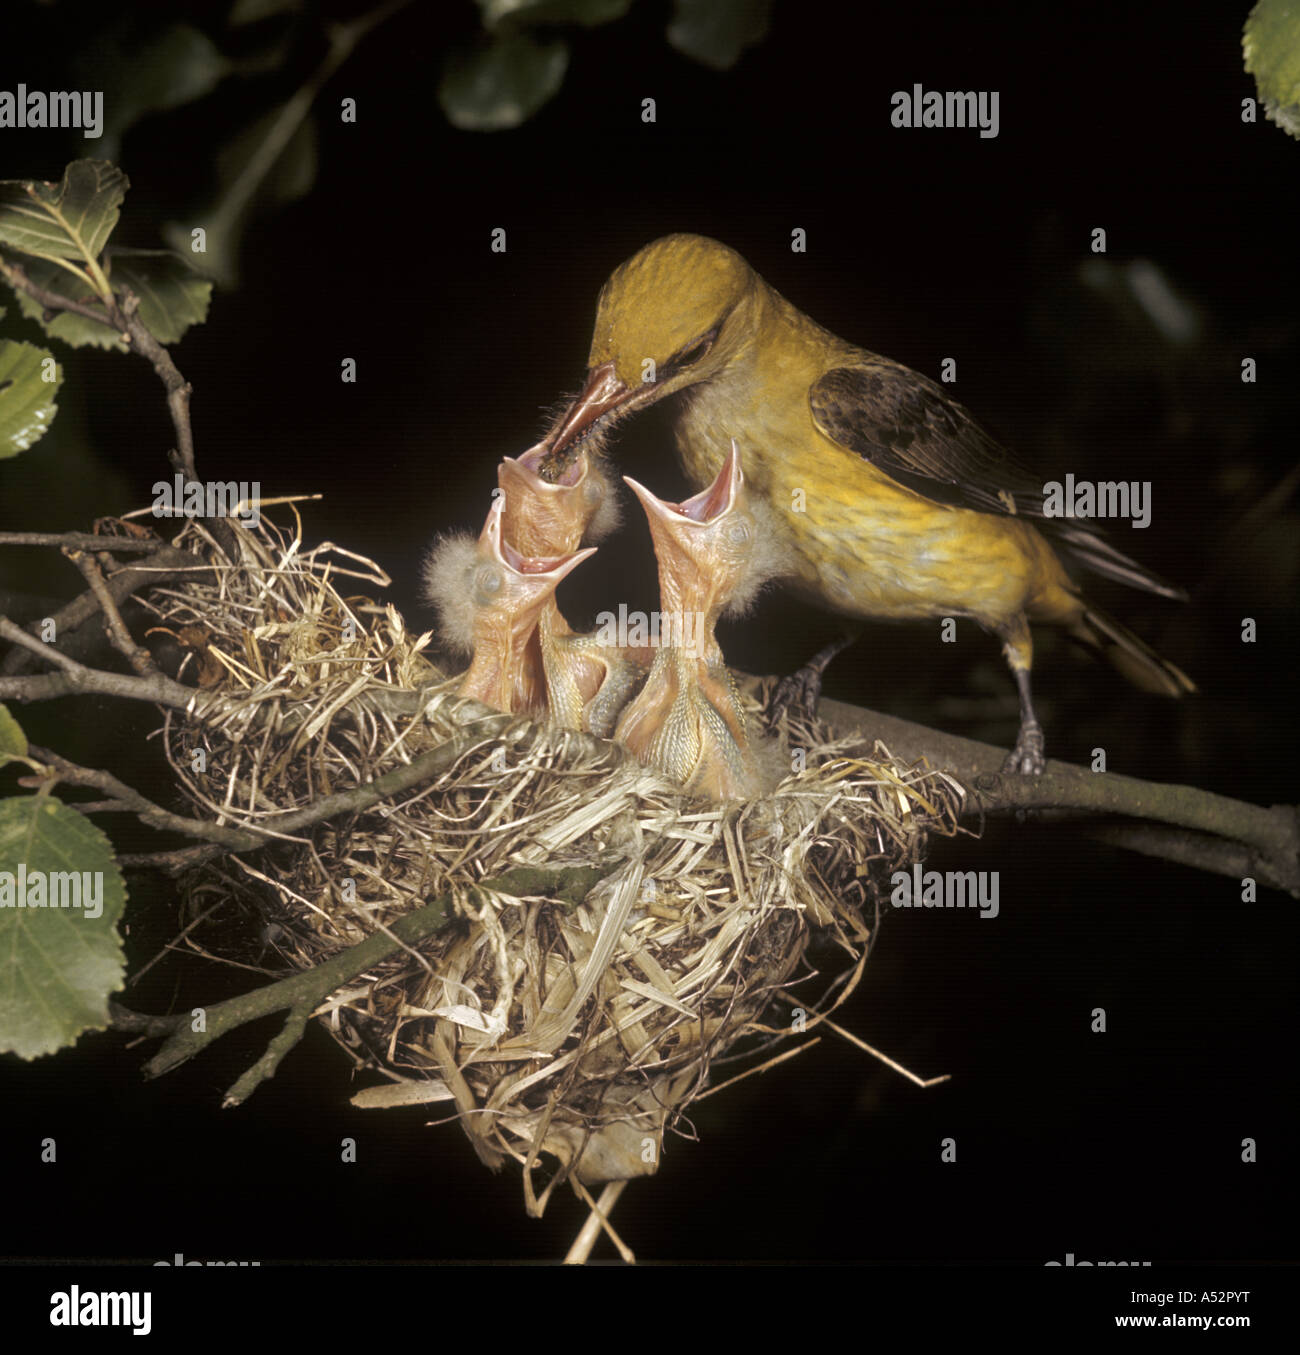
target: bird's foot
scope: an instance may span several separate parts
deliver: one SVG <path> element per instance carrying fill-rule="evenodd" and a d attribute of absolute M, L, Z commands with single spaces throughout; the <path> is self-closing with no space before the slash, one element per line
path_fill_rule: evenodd
<path fill-rule="evenodd" d="M 764 717 L 764 722 L 769 730 L 775 731 L 784 717 L 809 722 L 815 721 L 822 690 L 823 675 L 832 659 L 854 642 L 860 633 L 861 627 L 852 627 L 825 646 L 797 671 L 781 680 L 774 690 Z"/>
<path fill-rule="evenodd" d="M 1041 775 L 1046 768 L 1045 741 L 1042 727 L 1034 720 L 1022 724 L 1015 746 L 1003 763 L 1002 772 L 1029 775 Z"/>
<path fill-rule="evenodd" d="M 820 698 L 822 685 L 822 670 L 810 664 L 781 679 L 774 689 L 763 718 L 768 728 L 774 731 L 784 718 L 790 717 L 814 720 Z"/>

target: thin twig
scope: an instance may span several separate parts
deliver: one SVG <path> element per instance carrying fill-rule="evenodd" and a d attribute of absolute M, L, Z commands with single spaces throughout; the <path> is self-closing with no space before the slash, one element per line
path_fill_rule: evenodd
<path fill-rule="evenodd" d="M 116 802 L 136 813 L 142 823 L 159 830 L 176 832 L 220 845 L 231 851 L 245 851 L 266 844 L 264 835 L 175 814 L 154 803 L 107 771 L 83 767 L 68 761 L 51 750 L 33 745 L 28 749 L 31 756 L 46 764 L 54 771 L 59 782 L 102 790 L 113 796 Z"/>
<path fill-rule="evenodd" d="M 837 733 L 848 735 L 857 730 L 882 741 L 903 762 L 923 759 L 960 779 L 974 793 L 964 813 L 993 814 L 1071 810 L 1098 816 L 1118 815 L 1206 835 L 1245 853 L 1246 873 L 1300 898 L 1300 818 L 1294 805 L 1257 806 L 1193 787 L 1144 781 L 1112 772 L 1103 773 L 1050 759 L 1043 776 L 1024 776 L 1002 773 L 1004 750 L 884 714 L 822 698 L 819 711 Z M 1175 845 L 1179 861 L 1236 874 L 1243 858 L 1231 853 L 1219 859 L 1204 851 L 1197 857 L 1184 841 Z M 1143 851 L 1155 845 L 1153 837 L 1143 838 Z"/>
<path fill-rule="evenodd" d="M 148 676 L 158 672 L 148 648 L 136 644 L 122 618 L 119 610 L 107 587 L 102 570 L 96 560 L 79 550 L 64 550 L 66 554 L 80 570 L 98 600 L 105 619 L 110 641 L 140 676 Z"/>
<path fill-rule="evenodd" d="M 141 587 L 158 585 L 186 574 L 209 571 L 215 568 L 196 555 L 176 548 L 168 543 L 159 543 L 148 561 L 122 566 L 105 581 L 109 592 L 119 607 Z M 88 589 L 73 599 L 48 619 L 65 653 L 79 652 L 88 653 L 97 638 L 82 628 L 92 628 L 101 616 L 99 599 Z M 23 648 L 14 648 L 0 664 L 0 675 L 14 675 L 25 672 L 31 664 L 31 656 Z M 55 537 L 49 545 L 77 547 L 84 534 L 66 533 Z M 47 619 L 43 618 L 24 627 L 28 634 L 34 634 L 45 625 Z"/>
<path fill-rule="evenodd" d="M 56 533 L 32 531 L 0 532 L 0 545 L 35 546 L 58 547 L 66 551 L 78 549 L 100 552 L 152 553 L 172 549 L 168 542 L 156 537 L 139 538 L 110 536 L 79 532 Z"/>
<path fill-rule="evenodd" d="M 0 616 L 0 636 L 36 654 L 60 671 L 35 678 L 27 676 L 0 678 L 0 698 L 22 702 L 48 699 L 53 696 L 91 692 L 151 702 L 183 711 L 192 709 L 201 694 L 196 689 L 187 687 L 160 673 L 144 676 L 133 676 L 88 668 L 50 645 L 42 643 L 4 616 Z"/>

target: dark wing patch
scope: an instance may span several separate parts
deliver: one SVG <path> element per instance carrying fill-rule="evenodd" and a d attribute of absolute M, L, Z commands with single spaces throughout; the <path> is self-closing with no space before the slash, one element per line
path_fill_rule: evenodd
<path fill-rule="evenodd" d="M 1015 459 L 935 382 L 899 364 L 875 355 L 864 355 L 862 362 L 829 370 L 811 386 L 809 398 L 814 423 L 826 436 L 860 456 L 901 485 L 936 504 L 996 514 L 1032 517 L 1074 563 L 1130 586 L 1181 599 L 1186 595 L 1110 545 L 1097 524 L 1075 518 L 1044 517 L 1043 484 Z"/>
<path fill-rule="evenodd" d="M 958 404 L 935 383 L 900 364 L 872 356 L 856 366 L 831 369 L 810 388 L 810 406 L 815 423 L 822 432 L 913 492 L 942 505 L 1002 514 L 1042 515 L 1042 484 L 1020 465 Z"/>

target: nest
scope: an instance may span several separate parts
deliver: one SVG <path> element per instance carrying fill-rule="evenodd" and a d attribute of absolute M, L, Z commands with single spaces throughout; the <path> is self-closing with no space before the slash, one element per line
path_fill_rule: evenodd
<path fill-rule="evenodd" d="M 571 1174 L 584 1184 L 642 1176 L 657 1170 L 664 1142 L 721 1059 L 755 1055 L 791 1031 L 764 1021 L 775 996 L 808 975 L 804 952 L 815 935 L 844 955 L 842 971 L 820 998 L 826 1007 L 844 998 L 861 975 L 890 873 L 921 859 L 930 833 L 955 833 L 962 788 L 947 776 L 813 726 L 787 733 L 802 766 L 762 799 L 718 804 L 691 798 L 612 742 L 497 712 L 457 697 L 454 683 L 424 656 L 430 635 L 411 636 L 394 608 L 338 591 L 350 580 L 385 587 L 382 570 L 327 543 L 310 550 L 263 515 L 259 528 L 237 532 L 242 558 L 231 563 L 194 522 L 177 543 L 213 567 L 151 594 L 150 608 L 189 647 L 201 690 L 193 717 L 167 717 L 166 754 L 194 808 L 224 824 L 251 827 L 431 757 L 432 773 L 398 794 L 274 837 L 265 849 L 198 869 L 185 881 L 185 944 L 278 975 L 313 968 L 418 909 L 440 905 L 446 921 L 418 944 L 398 946 L 316 1013 L 357 1065 L 387 1079 L 355 1098 L 363 1106 L 446 1100 L 486 1164 L 520 1163 L 529 1211 L 540 1214 L 553 1187 Z M 750 715 L 760 714 L 766 691 L 747 697 Z"/>

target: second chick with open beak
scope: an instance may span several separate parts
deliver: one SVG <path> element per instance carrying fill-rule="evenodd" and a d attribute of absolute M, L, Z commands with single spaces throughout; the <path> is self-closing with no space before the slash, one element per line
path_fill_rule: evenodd
<path fill-rule="evenodd" d="M 743 606 L 766 577 L 766 550 L 759 519 L 747 495 L 735 442 L 712 486 L 678 505 L 663 501 L 635 481 L 624 477 L 645 508 L 658 560 L 661 601 L 660 646 L 642 692 L 624 709 L 614 733 L 641 762 L 658 767 L 690 793 L 720 799 L 750 797 L 764 788 L 738 697 L 713 631 L 720 613 Z"/>

